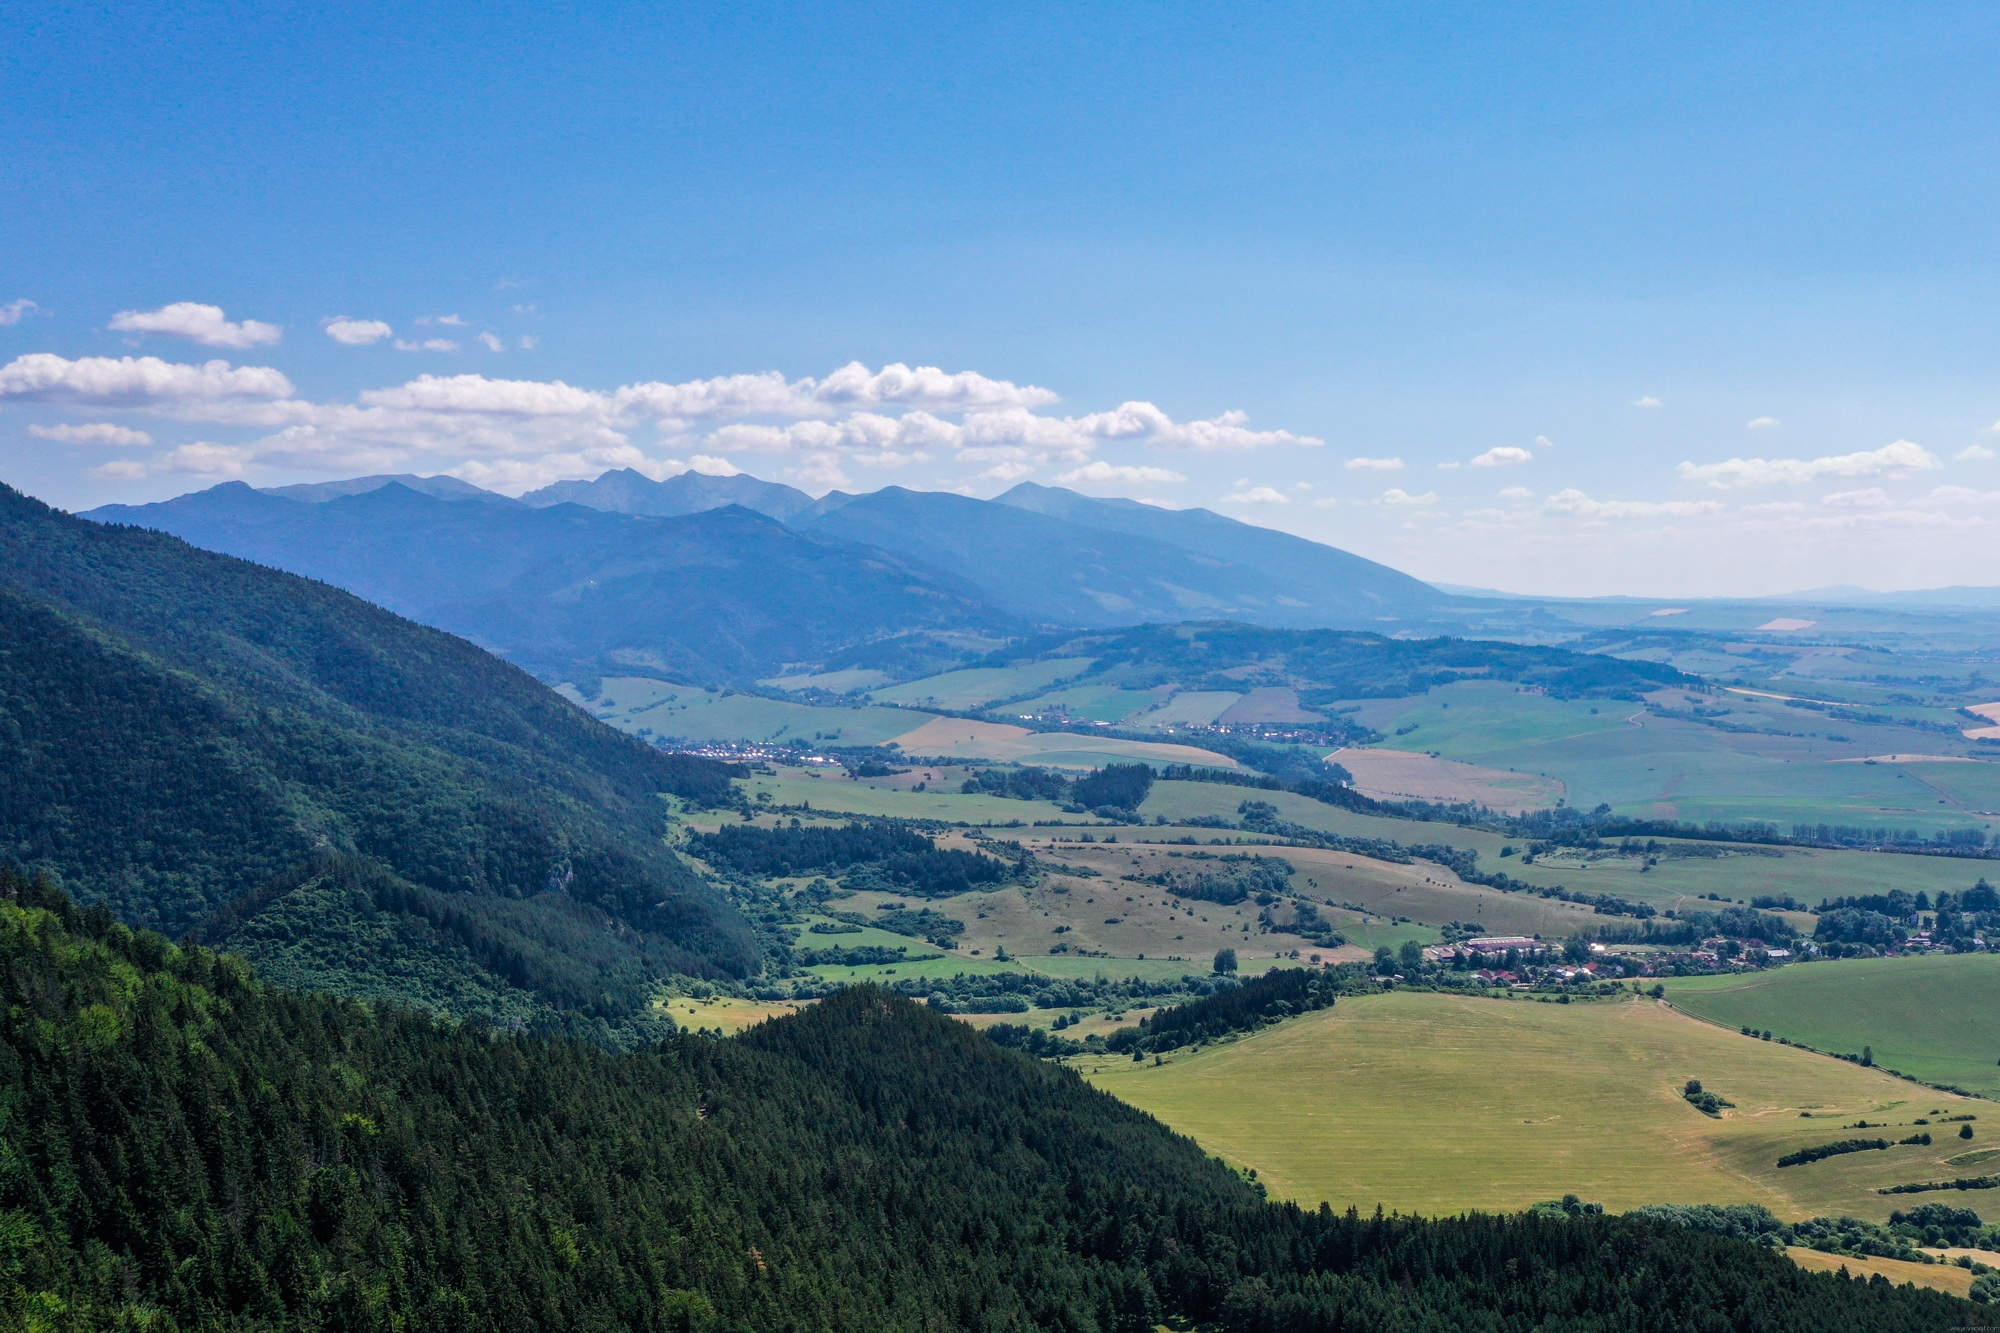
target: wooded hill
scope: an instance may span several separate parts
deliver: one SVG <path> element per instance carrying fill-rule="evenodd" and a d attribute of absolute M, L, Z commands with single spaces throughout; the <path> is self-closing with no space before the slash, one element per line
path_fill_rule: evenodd
<path fill-rule="evenodd" d="M 517 669 L 456 637 L 414 624 L 329 586 L 195 548 L 162 533 L 81 521 L 0 486 L 0 797 L 0 857 L 55 872 L 81 899 L 106 901 L 120 916 L 176 935 L 190 931 L 246 953 L 283 980 L 560 1028 L 630 1026 L 661 972 L 746 975 L 757 958 L 747 925 L 662 844 L 665 792 L 700 801 L 726 795 L 730 769 L 708 761 L 664 754 L 591 719 Z"/>
<path fill-rule="evenodd" d="M 1220 1162 L 1066 1070 L 1005 1050 L 949 1017 L 862 987 L 728 1041 L 684 1035 L 630 1054 L 434 1021 L 409 1010 L 271 989 L 234 960 L 118 925 L 102 907 L 79 913 L 60 892 L 3 872 L 0 885 L 0 1324 L 48 1330 L 423 1330 L 427 1333 L 874 1329 L 1148 1333 L 1169 1318 L 1238 1333 L 1399 1329 L 1806 1333 L 2000 1327 L 2000 1312 L 1937 1293 L 1804 1272 L 1768 1249 L 1663 1221 L 1596 1215 L 1477 1217 L 1432 1222 L 1268 1205 Z"/>

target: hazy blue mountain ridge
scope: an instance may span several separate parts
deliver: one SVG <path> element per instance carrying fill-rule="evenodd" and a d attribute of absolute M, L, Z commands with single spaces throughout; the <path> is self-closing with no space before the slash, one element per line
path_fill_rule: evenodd
<path fill-rule="evenodd" d="M 470 505 L 437 500 L 395 484 L 309 507 L 230 483 L 158 505 L 102 508 L 85 517 L 161 528 L 202 546 L 330 582 L 397 612 L 460 634 L 544 676 L 589 682 L 601 673 L 654 672 L 696 682 L 751 679 L 792 662 L 820 660 L 844 648 L 915 631 L 949 629 L 1009 633 L 1017 624 L 962 580 L 831 535 L 801 532 L 736 505 L 670 519 L 606 512 L 567 502 L 546 507 Z"/>
<path fill-rule="evenodd" d="M 632 469 L 605 472 L 595 480 L 559 482 L 521 496 L 521 501 L 533 508 L 571 502 L 603 511 L 663 517 L 685 516 L 734 504 L 785 521 L 814 504 L 812 496 L 791 487 L 746 475 L 714 476 L 691 471 L 657 482 Z"/>

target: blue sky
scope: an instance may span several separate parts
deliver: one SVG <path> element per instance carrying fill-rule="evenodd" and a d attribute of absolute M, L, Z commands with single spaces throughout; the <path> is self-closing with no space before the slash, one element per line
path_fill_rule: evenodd
<path fill-rule="evenodd" d="M 0 478 L 68 507 L 157 498 L 238 476 L 259 485 L 383 470 L 449 471 L 508 490 L 611 466 L 737 468 L 819 489 L 900 484 L 995 494 L 1018 478 L 1219 510 L 1331 542 L 1437 580 L 1555 593 L 1752 594 L 1845 581 L 1881 587 L 2000 582 L 2000 286 L 1994 264 L 1997 14 L 1989 5 L 1291 6 L 1266 5 L 680 6 L 9 6 L 1 54 L 0 369 Z"/>

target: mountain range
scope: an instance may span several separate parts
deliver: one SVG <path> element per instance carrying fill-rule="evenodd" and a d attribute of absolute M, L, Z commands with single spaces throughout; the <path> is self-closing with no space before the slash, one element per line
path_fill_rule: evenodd
<path fill-rule="evenodd" d="M 993 501 L 892 487 L 862 496 L 836 492 L 822 498 L 753 477 L 684 473 L 661 483 L 629 469 L 507 498 L 446 477 L 379 476 L 259 491 L 237 481 L 148 506 L 104 506 L 83 517 L 168 531 L 198 545 L 330 582 L 400 613 L 455 632 L 545 676 L 576 679 L 636 670 L 705 683 L 746 679 L 883 645 L 966 635 L 974 645 L 1034 628 L 1094 628 L 1191 620 L 1236 620 L 1282 628 L 1378 628 L 1449 615 L 1453 599 L 1422 582 L 1347 552 L 1201 510 L 1173 511 L 1024 483 Z"/>

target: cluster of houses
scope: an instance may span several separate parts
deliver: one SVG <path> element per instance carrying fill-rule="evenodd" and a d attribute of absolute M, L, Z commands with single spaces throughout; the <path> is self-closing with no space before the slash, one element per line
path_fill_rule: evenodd
<path fill-rule="evenodd" d="M 1794 957 L 1792 950 L 1756 940 L 1707 939 L 1691 949 L 1635 955 L 1613 955 L 1603 943 L 1589 943 L 1588 956 L 1579 961 L 1564 960 L 1555 944 L 1530 936 L 1486 936 L 1425 948 L 1424 958 L 1435 965 L 1447 967 L 1469 966 L 1471 976 L 1483 985 L 1514 986 L 1719 971 L 1785 963 Z"/>

